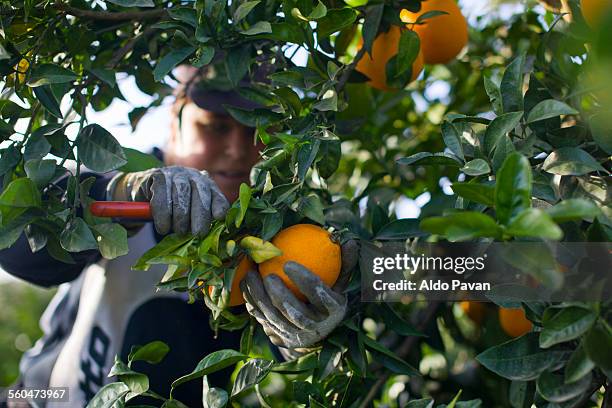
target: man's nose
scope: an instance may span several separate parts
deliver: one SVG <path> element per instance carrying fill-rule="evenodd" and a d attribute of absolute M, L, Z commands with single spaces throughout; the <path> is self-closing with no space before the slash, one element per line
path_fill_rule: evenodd
<path fill-rule="evenodd" d="M 235 127 L 228 135 L 226 143 L 226 147 L 225 151 L 226 155 L 234 159 L 243 159 L 246 155 L 248 139 L 252 138 L 253 134 L 247 128 L 243 127 Z"/>

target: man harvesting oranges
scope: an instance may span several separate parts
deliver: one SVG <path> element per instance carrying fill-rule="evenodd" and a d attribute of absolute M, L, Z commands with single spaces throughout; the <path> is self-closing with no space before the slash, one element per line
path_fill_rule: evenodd
<path fill-rule="evenodd" d="M 228 114 L 224 105 L 253 108 L 253 103 L 243 98 L 229 86 L 223 68 L 216 65 L 203 71 L 181 66 L 175 74 L 182 84 L 177 91 L 169 140 L 163 151 L 155 150 L 165 167 L 138 172 L 98 175 L 89 195 L 98 200 L 142 201 L 150 203 L 153 223 L 130 223 L 129 254 L 110 260 L 100 259 L 98 252 L 87 251 L 75 254 L 73 264 L 64 264 L 51 257 L 47 249 L 32 253 L 24 236 L 12 247 L 0 253 L 0 265 L 8 272 L 29 282 L 44 286 L 59 285 L 59 290 L 40 321 L 45 335 L 22 357 L 19 387 L 69 387 L 71 406 L 82 407 L 111 379 L 107 377 L 116 356 L 126 361 L 132 347 L 160 340 L 170 347 L 169 354 L 156 366 L 136 363 L 136 369 L 148 375 L 151 390 L 166 394 L 173 380 L 192 371 L 196 363 L 211 352 L 223 348 L 239 349 L 239 335 L 234 332 L 225 333 L 217 339 L 208 324 L 208 313 L 201 303 L 189 304 L 184 294 L 155 292 L 155 286 L 165 273 L 162 267 L 153 266 L 147 271 L 130 270 L 138 258 L 168 233 L 203 235 L 207 233 L 213 220 L 223 218 L 229 207 L 229 200 L 236 200 L 241 183 L 248 183 L 250 170 L 259 159 L 260 144 L 253 144 L 254 130 L 239 123 Z M 346 306 L 345 296 L 333 290 L 303 265 L 287 263 L 272 273 L 288 275 L 292 283 L 311 303 L 296 298 L 283 281 L 273 274 L 262 279 L 259 274 L 250 272 L 242 286 L 248 310 L 263 326 L 274 344 L 293 349 L 308 348 L 328 335 L 344 317 Z M 202 386 L 192 381 L 175 390 L 175 398 L 189 406 L 201 406 Z M 210 377 L 212 383 L 223 384 L 228 381 L 230 372 L 224 371 Z M 329 246 L 337 249 L 336 256 L 340 261 L 340 247 L 329 240 Z M 349 270 L 338 265 L 336 276 Z M 243 275 L 251 269 L 253 264 L 245 263 Z"/>

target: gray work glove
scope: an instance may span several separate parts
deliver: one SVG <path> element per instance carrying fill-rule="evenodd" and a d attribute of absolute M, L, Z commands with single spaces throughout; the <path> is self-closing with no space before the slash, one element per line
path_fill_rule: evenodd
<path fill-rule="evenodd" d="M 156 231 L 161 234 L 166 234 L 171 231 L 181 234 L 191 233 L 195 235 L 203 235 L 208 233 L 213 218 L 218 220 L 223 218 L 229 207 L 229 203 L 219 188 L 209 176 L 207 172 L 180 166 L 171 166 L 138 172 L 119 174 L 109 183 L 109 195 L 114 200 L 137 201 L 149 201 Z"/>
<path fill-rule="evenodd" d="M 261 275 L 253 271 L 249 272 L 240 284 L 246 303 L 247 310 L 261 325 L 273 344 L 297 351 L 303 351 L 327 337 L 343 320 L 347 307 L 347 296 L 341 292 L 348 283 L 351 271 L 356 264 L 358 255 L 357 243 L 352 240 L 342 246 L 342 270 L 338 280 L 333 288 L 329 288 L 320 278 L 298 263 L 288 261 L 284 266 L 284 272 L 298 287 L 311 304 L 305 303 L 296 298 L 279 277 L 273 274 L 262 280 Z"/>

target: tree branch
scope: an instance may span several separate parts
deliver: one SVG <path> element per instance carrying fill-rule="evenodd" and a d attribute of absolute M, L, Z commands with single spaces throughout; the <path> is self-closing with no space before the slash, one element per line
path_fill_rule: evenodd
<path fill-rule="evenodd" d="M 366 52 L 366 47 L 362 47 L 358 52 L 352 62 L 348 65 L 340 78 L 336 87 L 337 91 L 341 91 L 344 87 L 349 78 L 351 73 L 355 68 L 359 61 L 362 59 Z"/>
<path fill-rule="evenodd" d="M 106 65 L 107 68 L 112 69 L 131 51 L 132 51 L 136 43 L 142 38 L 147 36 L 157 29 L 151 27 L 147 27 L 143 32 L 130 39 L 126 44 L 114 53 L 112 58 Z"/>
<path fill-rule="evenodd" d="M 390 376 L 390 373 L 383 374 L 372 387 L 358 408 L 365 408 L 369 407 L 372 401 L 376 396 L 381 388 Z M 440 303 L 439 301 L 431 301 L 429 304 L 423 315 L 422 319 L 420 319 L 420 324 L 417 325 L 417 330 L 422 331 L 426 328 L 430 321 L 435 315 L 435 313 Z M 420 338 L 416 336 L 410 336 L 403 341 L 396 353 L 402 359 L 406 357 L 413 348 L 415 344 Z"/>
<path fill-rule="evenodd" d="M 72 16 L 104 21 L 116 21 L 139 20 L 154 18 L 159 18 L 167 15 L 167 11 L 164 9 L 158 9 L 142 11 L 116 12 L 111 12 L 87 10 L 76 8 L 61 2 L 55 4 L 56 8 Z"/>

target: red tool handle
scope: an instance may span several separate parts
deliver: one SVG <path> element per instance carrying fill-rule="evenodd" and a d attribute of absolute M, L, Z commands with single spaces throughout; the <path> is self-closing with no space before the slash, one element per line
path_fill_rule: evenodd
<path fill-rule="evenodd" d="M 152 219 L 152 215 L 150 205 L 148 202 L 138 202 L 116 201 L 98 201 L 90 204 L 90 210 L 93 215 L 99 217 L 112 217 L 125 218 L 148 219 Z"/>

